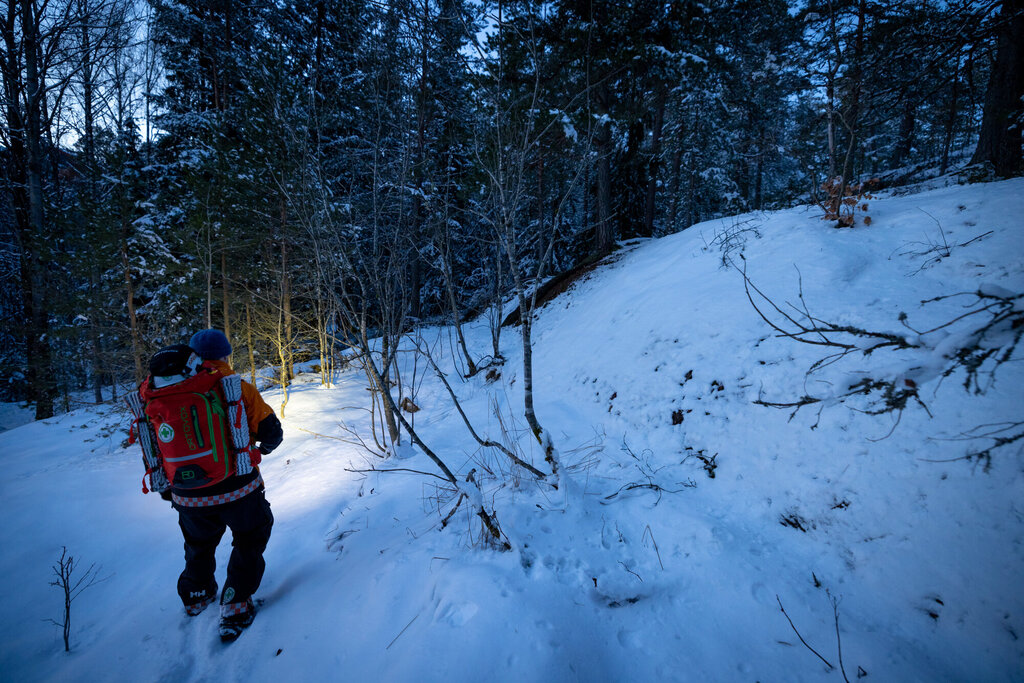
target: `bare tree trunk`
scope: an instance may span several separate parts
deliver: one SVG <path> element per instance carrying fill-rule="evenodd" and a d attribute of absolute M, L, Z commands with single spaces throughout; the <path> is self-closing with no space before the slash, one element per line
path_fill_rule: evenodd
<path fill-rule="evenodd" d="M 223 332 L 230 341 L 231 335 L 229 285 L 227 272 L 226 253 L 223 249 L 221 255 L 221 264 L 222 298 L 223 320 Z"/>
<path fill-rule="evenodd" d="M 318 319 L 318 344 L 320 353 L 321 381 L 323 386 L 330 387 L 333 383 L 333 373 L 335 364 L 334 345 L 330 329 L 333 316 L 333 310 L 322 311 Z"/>
<path fill-rule="evenodd" d="M 286 341 L 283 337 L 282 327 L 280 323 L 280 319 L 283 314 L 279 314 L 279 323 L 276 336 L 276 346 L 278 353 L 281 370 L 281 380 L 280 385 L 282 389 L 282 400 L 280 406 L 280 417 L 284 419 L 286 409 L 289 399 L 289 383 L 284 377 L 284 369 L 287 363 L 285 348 L 286 346 Z"/>
<path fill-rule="evenodd" d="M 765 132 L 761 129 L 757 143 L 758 149 L 756 157 L 754 199 L 754 208 L 760 211 L 763 207 L 763 187 L 764 165 L 764 156 L 765 158 L 764 148 Z"/>
<path fill-rule="evenodd" d="M 586 166 L 582 188 L 582 214 L 581 218 L 582 224 L 581 234 L 586 234 L 591 228 L 593 224 L 592 222 L 591 195 L 590 189 L 593 185 L 592 174 L 592 165 L 589 158 L 585 162 Z"/>
<path fill-rule="evenodd" d="M 83 100 L 83 124 L 82 157 L 88 190 L 80 201 L 86 227 L 90 232 L 98 229 L 96 218 L 95 201 L 97 194 L 96 177 L 97 171 L 94 138 L 94 92 L 92 55 L 88 16 L 84 0 L 78 0 L 81 42 L 80 69 Z M 102 392 L 103 376 L 102 360 L 103 356 L 100 340 L 99 323 L 102 316 L 97 300 L 100 279 L 97 270 L 97 265 L 93 262 L 89 267 L 90 289 L 89 305 L 90 309 L 89 341 L 91 349 L 91 369 L 94 399 L 97 404 L 103 402 Z"/>
<path fill-rule="evenodd" d="M 288 243 L 286 235 L 287 216 L 285 198 L 281 197 L 281 306 L 283 323 L 284 345 L 281 357 L 282 364 L 281 369 L 282 386 L 285 386 L 290 383 L 294 376 L 293 367 L 293 327 L 291 301 L 291 287 L 288 258 Z"/>
<path fill-rule="evenodd" d="M 210 234 L 212 227 L 209 222 L 208 210 L 205 223 L 206 237 L 205 253 L 203 255 L 206 267 L 206 296 L 205 319 L 205 325 L 206 329 L 212 329 L 212 273 L 213 267 L 211 247 L 211 238 Z"/>
<path fill-rule="evenodd" d="M 949 166 L 949 159 L 958 110 L 959 86 L 961 62 L 961 56 L 959 51 L 956 56 L 956 66 L 953 80 L 950 105 L 946 122 L 942 150 L 942 155 L 940 169 L 940 174 L 945 174 Z"/>
<path fill-rule="evenodd" d="M 608 121 L 603 120 L 598 124 L 597 133 L 594 139 L 595 148 L 597 153 L 597 178 L 595 202 L 597 210 L 597 219 L 595 229 L 595 255 L 599 257 L 610 253 L 615 244 L 614 225 L 611 215 L 611 177 L 610 160 L 612 149 L 612 143 L 610 125 Z"/>
<path fill-rule="evenodd" d="M 827 58 L 825 77 L 826 95 L 827 137 L 829 156 L 828 182 L 834 181 L 837 174 L 837 157 L 836 124 L 837 111 L 836 104 L 836 79 L 841 64 L 842 54 L 840 49 L 839 36 L 836 20 L 836 12 L 831 2 L 829 2 L 829 31 L 828 36 L 833 46 L 834 54 Z M 838 213 L 838 205 L 835 212 Z"/>
<path fill-rule="evenodd" d="M 533 293 L 533 302 L 527 302 L 525 289 L 520 278 L 516 276 L 517 293 L 519 298 L 523 355 L 524 409 L 524 416 L 534 436 L 543 449 L 545 458 L 552 470 L 552 474 L 559 480 L 561 476 L 559 466 L 558 454 L 553 445 L 550 434 L 543 429 L 537 417 L 534 404 L 534 384 L 532 350 L 532 316 L 535 305 L 536 288 Z"/>
<path fill-rule="evenodd" d="M 667 96 L 665 89 L 661 88 L 658 92 L 655 104 L 654 118 L 651 133 L 651 142 L 650 161 L 648 165 L 648 178 L 646 192 L 642 237 L 651 237 L 653 233 L 657 190 L 661 165 L 661 142 Z"/>
<path fill-rule="evenodd" d="M 409 289 L 409 304 L 410 308 L 409 313 L 414 319 L 420 319 L 422 312 L 421 308 L 422 286 L 422 280 L 423 280 L 421 259 L 417 249 L 415 247 L 410 250 Z M 414 205 L 419 204 L 419 199 L 414 199 Z"/>
<path fill-rule="evenodd" d="M 246 314 L 247 344 L 250 372 L 250 383 L 255 386 L 256 382 L 256 367 L 252 333 L 253 329 L 251 317 L 251 303 L 248 299 L 245 306 Z"/>
<path fill-rule="evenodd" d="M 672 180 L 670 185 L 671 201 L 668 220 L 668 230 L 673 233 L 677 228 L 678 213 L 681 195 L 681 182 L 682 178 L 681 173 L 682 169 L 683 145 L 681 130 L 680 131 L 679 140 L 673 152 L 672 161 Z M 679 124 L 680 129 L 682 128 L 681 120 Z"/>
<path fill-rule="evenodd" d="M 125 300 L 128 313 L 134 376 L 133 386 L 140 384 L 146 375 L 143 363 L 143 349 L 140 326 L 135 307 L 134 294 L 130 260 L 128 254 L 133 206 L 124 180 L 116 185 L 119 228 L 119 245 L 125 290 Z M 117 78 L 115 85 L 117 93 L 116 113 L 119 131 L 125 129 L 125 122 L 131 115 L 125 93 L 131 86 L 122 68 L 116 68 Z M 122 60 L 133 56 L 128 51 L 118 56 L 118 66 L 124 64 Z M 116 390 L 116 380 L 114 386 Z"/>
<path fill-rule="evenodd" d="M 835 84 L 833 76 L 829 75 L 826 87 L 827 101 L 827 139 L 829 166 L 828 171 L 828 179 L 832 181 L 836 176 L 837 158 L 837 151 L 835 127 Z"/>
<path fill-rule="evenodd" d="M 909 94 L 908 94 L 901 113 L 900 124 L 898 135 L 898 143 L 894 151 L 893 165 L 897 167 L 903 166 L 909 158 L 914 144 L 914 135 L 917 121 L 916 108 Z"/>
<path fill-rule="evenodd" d="M 135 384 L 140 384 L 146 375 L 143 368 L 141 343 L 139 325 L 134 300 L 134 289 L 131 277 L 131 269 L 127 251 L 127 218 L 122 212 L 121 223 L 122 234 L 121 247 L 121 258 L 124 277 L 126 301 L 129 319 L 135 375 Z"/>
<path fill-rule="evenodd" d="M 410 259 L 410 315 L 418 320 L 421 316 L 422 264 L 418 248 L 420 237 L 423 233 L 423 199 L 425 148 L 428 87 L 427 86 L 429 1 L 422 0 L 420 60 L 420 72 L 417 109 L 417 134 L 414 155 L 413 171 L 416 190 L 413 197 L 411 222 L 412 226 Z"/>
<path fill-rule="evenodd" d="M 544 198 L 545 194 L 544 181 L 544 146 L 539 146 L 537 150 L 537 160 L 536 164 L 537 174 L 537 224 L 540 231 L 543 235 L 545 220 Z M 536 246 L 538 259 L 542 258 L 544 253 L 543 243 L 538 242 Z"/>
<path fill-rule="evenodd" d="M 35 419 L 43 419 L 53 416 L 56 387 L 54 382 L 44 290 L 45 286 L 40 277 L 42 270 L 39 251 L 43 248 L 40 244 L 45 234 L 44 196 L 43 191 L 42 111 L 43 85 L 40 70 L 41 51 L 39 18 L 36 13 L 35 0 L 22 0 L 23 49 L 25 56 L 25 91 L 27 104 L 25 122 L 25 134 L 28 234 L 22 236 L 22 261 L 23 299 L 28 325 L 26 331 L 26 349 L 28 360 L 28 380 L 36 406 Z"/>
<path fill-rule="evenodd" d="M 145 66 L 144 73 L 145 93 L 154 92 L 154 85 L 157 70 L 156 61 L 156 53 L 152 31 L 153 5 L 147 2 L 146 32 L 145 41 Z M 145 136 L 146 164 L 151 163 L 152 120 L 150 106 L 152 97 L 144 97 L 145 115 Z"/>
<path fill-rule="evenodd" d="M 390 400 L 392 358 L 394 351 L 389 340 L 387 333 L 381 337 L 382 349 L 382 360 L 380 372 L 374 371 L 374 380 L 378 391 L 382 397 L 386 394 Z M 401 434 L 396 417 L 396 410 L 393 405 L 393 401 L 385 400 L 382 404 L 383 413 L 389 434 L 390 443 L 394 446 L 401 446 Z M 364 347 L 369 349 L 369 340 L 364 336 Z M 372 356 L 368 356 L 370 364 L 372 365 Z"/>
<path fill-rule="evenodd" d="M 853 177 L 853 164 L 859 141 L 860 115 L 860 102 L 863 74 L 864 31 L 866 19 L 866 0 L 859 0 L 856 30 L 854 40 L 854 55 L 849 78 L 851 82 L 851 101 L 850 106 L 844 118 L 844 125 L 847 130 L 849 138 L 843 165 L 841 181 L 836 201 L 840 204 Z M 837 203 L 837 215 L 841 207 Z"/>
<path fill-rule="evenodd" d="M 461 318 L 456 299 L 451 262 L 451 255 L 446 232 L 445 233 L 442 255 L 442 267 L 453 325 L 456 329 L 457 339 L 464 358 L 467 364 L 467 376 L 472 376 L 477 373 L 478 369 L 469 351 L 463 330 Z"/>
<path fill-rule="evenodd" d="M 100 405 L 103 401 L 102 387 L 103 383 L 103 352 L 100 340 L 100 333 L 99 328 L 101 313 L 95 298 L 95 293 L 99 291 L 99 280 L 95 266 L 90 266 L 90 288 L 94 294 L 90 297 L 90 319 L 88 327 L 89 343 L 91 350 L 90 368 L 94 401 Z"/>
<path fill-rule="evenodd" d="M 495 244 L 493 279 L 493 285 L 491 303 L 489 307 L 490 315 L 489 325 L 491 334 L 492 348 L 492 358 L 496 361 L 502 358 L 500 347 L 501 324 L 503 320 L 502 273 L 503 260 L 500 251 L 500 245 Z"/>
<path fill-rule="evenodd" d="M 1022 130 L 1016 121 L 1022 108 L 1021 98 L 1024 94 L 1024 0 L 1003 0 L 1000 17 L 1004 22 L 1000 28 L 995 62 L 992 67 L 990 79 L 986 94 L 981 128 L 977 147 L 970 163 L 991 163 L 997 175 L 1003 177 L 1014 175 L 1022 168 Z"/>

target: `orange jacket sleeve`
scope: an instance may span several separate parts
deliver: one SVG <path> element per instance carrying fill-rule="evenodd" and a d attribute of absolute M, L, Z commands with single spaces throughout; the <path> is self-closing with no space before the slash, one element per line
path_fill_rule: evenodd
<path fill-rule="evenodd" d="M 257 433 L 259 424 L 263 419 L 270 415 L 275 414 L 273 410 L 264 400 L 255 386 L 243 380 L 241 382 L 242 400 L 245 406 L 250 433 L 254 439 Z"/>

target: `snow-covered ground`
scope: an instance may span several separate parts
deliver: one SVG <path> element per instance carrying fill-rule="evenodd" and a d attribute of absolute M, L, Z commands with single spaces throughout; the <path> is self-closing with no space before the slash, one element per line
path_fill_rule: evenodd
<path fill-rule="evenodd" d="M 0 403 L 0 432 L 29 423 L 33 420 L 34 414 L 34 410 L 31 405 L 20 403 Z"/>
<path fill-rule="evenodd" d="M 1024 179 L 872 200 L 870 226 L 834 231 L 807 208 L 712 221 L 668 238 L 632 243 L 540 312 L 534 330 L 538 417 L 554 437 L 569 479 L 559 492 L 540 485 L 473 441 L 439 381 L 407 355 L 405 381 L 416 380 L 417 426 L 432 449 L 462 476 L 472 469 L 513 550 L 504 553 L 482 547 L 479 520 L 463 508 L 445 530 L 439 524 L 453 503 L 438 478 L 403 472 L 359 474 L 370 466 L 435 471 L 424 454 L 384 462 L 352 442 L 348 428 L 370 438 L 365 376 L 349 369 L 328 390 L 312 375 L 302 376 L 286 408 L 284 444 L 262 466 L 276 522 L 268 551 L 262 611 L 236 644 L 220 645 L 215 608 L 192 620 L 185 618 L 174 590 L 183 554 L 175 515 L 166 502 L 142 494 L 138 447 L 122 448 L 128 417 L 113 407 L 87 409 L 0 433 L 0 586 L 0 669 L 5 680 L 225 680 L 478 681 L 843 680 L 893 681 L 1024 680 L 1024 461 L 1019 443 L 995 451 L 990 468 L 958 458 L 991 442 L 959 438 L 979 425 L 1022 420 L 1024 373 L 1018 359 L 1005 364 L 982 396 L 965 392 L 962 371 L 942 380 L 927 349 L 855 354 L 806 377 L 807 369 L 830 350 L 777 337 L 750 305 L 738 269 L 722 266 L 726 250 L 760 290 L 796 319 L 789 302 L 827 321 L 918 338 L 898 320 L 923 331 L 963 314 L 968 296 L 921 305 L 936 296 L 978 290 L 1024 292 Z M 499 381 L 450 379 L 480 434 L 517 439 L 526 459 L 545 467 L 521 416 L 522 358 L 517 330 L 503 331 L 506 361 Z M 901 415 L 871 415 L 833 400 L 857 369 L 876 377 L 916 378 L 926 410 L 912 403 Z M 46 620 L 61 618 L 62 595 L 48 583 L 63 547 L 100 579 L 72 603 L 72 653 L 64 653 L 60 630 Z M 423 330 L 443 366 L 453 368 L 450 329 Z M 754 405 L 753 400 L 788 402 L 805 395 L 827 400 L 796 413 Z M 470 348 L 480 357 L 490 349 L 485 325 L 469 325 Z M 223 568 L 230 546 L 224 540 L 218 558 Z M 952 246 L 947 258 L 931 246 Z"/>

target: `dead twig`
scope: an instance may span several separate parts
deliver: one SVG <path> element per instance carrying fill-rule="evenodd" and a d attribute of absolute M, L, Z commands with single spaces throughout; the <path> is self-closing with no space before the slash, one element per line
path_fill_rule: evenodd
<path fill-rule="evenodd" d="M 390 648 L 418 618 L 422 612 L 413 617 L 413 618 L 386 647 L 385 649 L 389 650 Z"/>
<path fill-rule="evenodd" d="M 605 496 L 603 500 L 613 500 L 622 493 L 628 491 L 645 489 L 654 491 L 658 493 L 658 498 L 656 502 L 660 502 L 662 493 L 680 493 L 684 489 L 666 489 L 657 484 L 651 483 L 631 483 L 622 486 L 619 490 L 612 494 Z M 690 485 L 684 482 L 684 488 L 696 488 L 696 484 Z"/>
<path fill-rule="evenodd" d="M 896 414 L 896 421 L 882 440 L 892 435 L 899 424 L 902 413 L 911 402 L 916 403 L 931 417 L 931 412 L 919 395 L 919 382 L 936 377 L 945 378 L 960 370 L 965 372 L 963 386 L 968 393 L 983 394 L 990 388 L 1001 365 L 1012 360 L 1024 335 L 1024 312 L 1019 305 L 1024 295 L 995 287 L 980 288 L 974 292 L 959 292 L 921 301 L 922 306 L 961 297 L 972 297 L 962 313 L 926 331 L 917 330 L 909 324 L 905 312 L 899 315 L 900 324 L 915 334 L 907 335 L 831 323 L 814 316 L 807 305 L 799 278 L 799 307 L 789 304 L 795 313 L 784 310 L 756 286 L 747 275 L 745 258 L 741 252 L 742 267 L 731 263 L 741 275 L 748 300 L 760 318 L 781 336 L 805 344 L 831 348 L 835 351 L 813 363 L 806 372 L 806 377 L 855 353 L 866 357 L 881 349 L 896 351 L 910 350 L 925 357 L 907 361 L 905 374 L 876 379 L 864 372 L 858 381 L 848 380 L 829 395 L 815 396 L 806 393 L 793 401 L 769 401 L 760 395 L 754 404 L 780 409 L 791 409 L 790 420 L 805 406 L 819 404 L 818 417 L 826 405 L 839 403 L 867 415 Z M 985 461 L 987 469 L 993 450 L 1008 446 L 1024 438 L 1024 432 L 991 435 L 992 446 L 967 454 L 962 459 Z M 939 333 L 959 324 L 967 327 L 951 338 L 958 343 L 951 347 Z M 853 406 L 855 397 L 861 397 L 864 407 Z"/>
<path fill-rule="evenodd" d="M 778 595 L 776 596 L 780 609 L 801 642 L 827 666 L 831 670 L 835 668 L 833 665 L 809 645 L 796 628 L 792 620 L 784 608 Z"/>
<path fill-rule="evenodd" d="M 663 493 L 679 493 L 684 489 L 668 489 L 655 482 L 653 477 L 665 467 L 652 467 L 649 461 L 653 453 L 650 449 L 643 450 L 640 455 L 634 452 L 624 437 L 620 450 L 630 456 L 634 462 L 633 465 L 646 480 L 646 482 L 633 482 L 622 485 L 617 491 L 604 497 L 600 502 L 605 505 L 607 501 L 613 500 L 624 492 L 639 490 L 651 490 L 658 494 L 655 505 L 659 503 Z M 690 482 L 676 482 L 682 484 L 684 488 L 696 488 L 696 483 Z"/>
<path fill-rule="evenodd" d="M 312 431 L 304 428 L 298 427 L 290 426 L 290 428 L 310 434 L 318 438 L 324 438 L 337 440 L 342 441 L 346 443 L 352 443 L 351 441 L 343 438 L 324 434 Z"/>
<path fill-rule="evenodd" d="M 642 537 L 642 543 L 649 534 L 652 543 L 657 555 L 662 570 L 664 571 L 664 567 L 658 546 L 649 525 L 646 525 L 644 534 Z"/>
<path fill-rule="evenodd" d="M 633 575 L 642 583 L 643 581 L 642 577 L 638 574 L 630 569 L 624 562 L 620 560 L 619 563 L 629 573 Z"/>
<path fill-rule="evenodd" d="M 476 513 L 480 518 L 484 527 L 489 534 L 489 543 L 500 550 L 505 551 L 509 551 L 512 547 L 508 540 L 502 540 L 503 534 L 499 527 L 494 513 L 488 513 L 483 505 L 482 496 L 478 483 L 475 478 L 475 469 L 472 469 L 466 476 L 465 481 L 472 487 L 468 493 L 464 488 L 462 491 L 467 497 L 470 497 L 470 491 L 477 500 L 473 501 L 476 507 Z"/>
<path fill-rule="evenodd" d="M 462 501 L 466 499 L 467 497 L 465 493 L 461 492 L 454 506 L 447 514 L 442 520 L 441 525 L 442 529 L 446 527 L 450 520 L 455 514 L 461 505 Z"/>
<path fill-rule="evenodd" d="M 546 481 L 547 475 L 532 465 L 524 461 L 504 445 L 489 439 L 483 439 L 478 435 L 464 411 L 458 398 L 443 373 L 433 359 L 431 354 L 417 346 L 418 350 L 426 357 L 440 380 L 441 380 L 468 430 L 475 440 L 482 446 L 499 450 L 514 463 L 533 474 L 540 481 L 546 483 L 557 489 L 557 484 Z"/>
<path fill-rule="evenodd" d="M 845 683 L 850 683 L 845 671 L 843 663 L 841 641 L 839 626 L 838 599 L 827 592 L 833 608 L 835 628 L 837 640 L 838 658 L 841 673 L 844 679 Z"/>
<path fill-rule="evenodd" d="M 957 441 L 967 441 L 981 439 L 989 439 L 992 443 L 987 448 L 973 450 L 962 456 L 945 459 L 933 459 L 921 458 L 920 461 L 936 463 L 945 463 L 963 460 L 979 462 L 983 462 L 983 470 L 987 472 L 991 466 L 992 453 L 996 449 L 1010 445 L 1024 439 L 1024 421 L 1009 421 L 1005 422 L 984 424 L 962 433 L 956 437 L 940 440 Z M 988 431 L 979 431 L 983 429 Z"/>
<path fill-rule="evenodd" d="M 389 472 L 402 472 L 411 473 L 434 477 L 446 482 L 450 480 L 435 473 L 429 472 L 406 468 L 372 468 L 365 469 L 345 468 L 345 471 L 356 473 L 368 473 L 372 472 L 376 473 Z"/>

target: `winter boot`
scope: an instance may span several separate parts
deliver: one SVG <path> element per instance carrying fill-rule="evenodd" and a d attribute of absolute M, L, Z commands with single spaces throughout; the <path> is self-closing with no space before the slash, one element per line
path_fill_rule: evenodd
<path fill-rule="evenodd" d="M 211 587 L 201 592 L 191 593 L 189 597 L 196 601 L 185 604 L 185 609 L 187 616 L 194 617 L 198 615 L 214 602 L 216 598 L 218 587 L 215 582 Z"/>
<path fill-rule="evenodd" d="M 251 597 L 242 602 L 222 603 L 219 630 L 221 641 L 226 643 L 235 641 L 247 627 L 253 622 L 256 610 Z"/>

